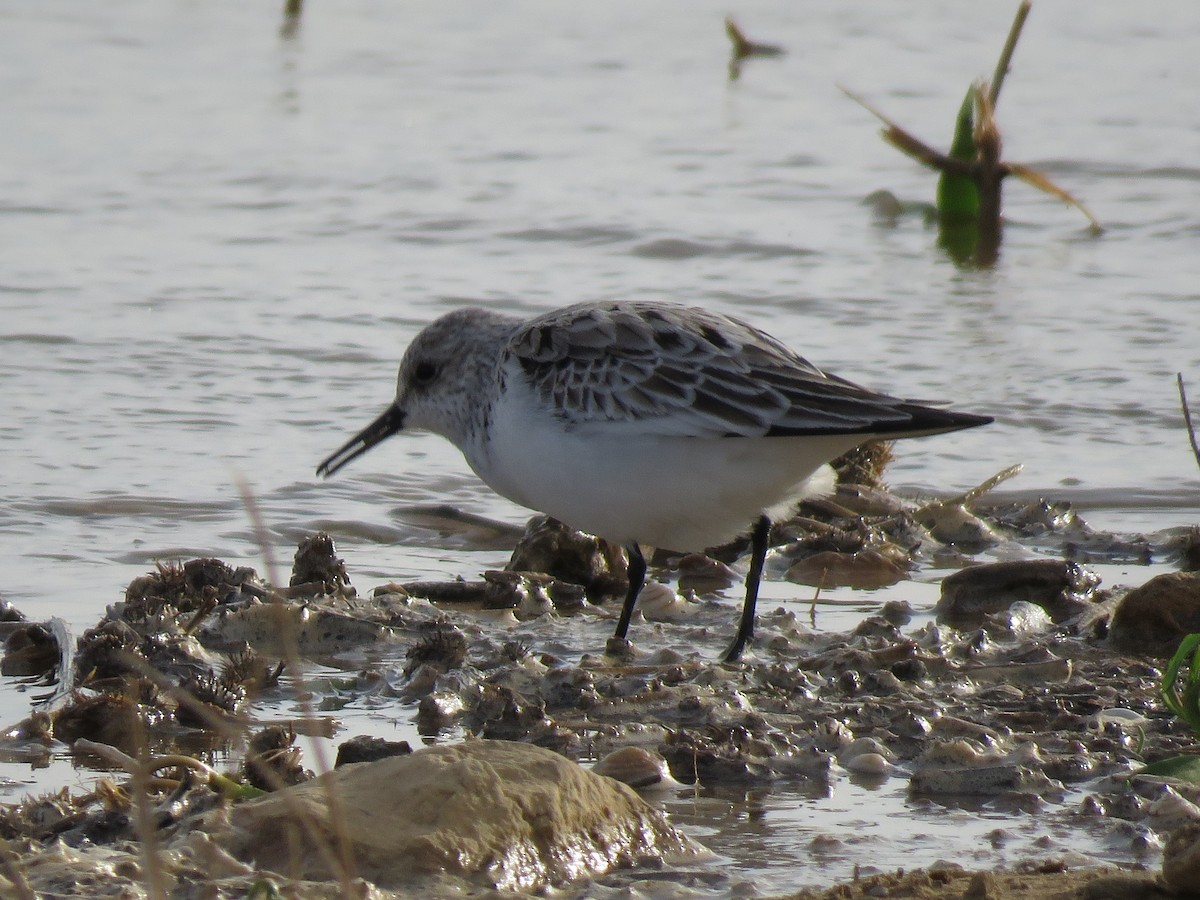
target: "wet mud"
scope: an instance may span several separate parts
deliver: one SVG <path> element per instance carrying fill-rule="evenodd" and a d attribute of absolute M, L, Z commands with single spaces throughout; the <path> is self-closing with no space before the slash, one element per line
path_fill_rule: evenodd
<path fill-rule="evenodd" d="M 1080 879 L 1061 896 L 1103 896 L 1118 878 L 1137 879 L 1166 897 L 1195 874 L 1187 868 L 1200 832 L 1200 786 L 1137 773 L 1148 762 L 1198 751 L 1196 734 L 1165 710 L 1158 694 L 1167 658 L 1200 615 L 1194 528 L 1130 537 L 1094 532 L 1064 503 L 986 504 L 987 484 L 969 494 L 923 506 L 895 498 L 879 488 L 845 487 L 772 531 L 771 577 L 803 586 L 836 583 L 866 588 L 945 571 L 934 618 L 889 601 L 848 631 L 818 631 L 797 609 L 763 607 L 747 658 L 719 665 L 735 614 L 713 594 L 738 583 L 739 544 L 689 556 L 659 552 L 631 634 L 633 650 L 618 658 L 603 652 L 626 580 L 620 551 L 542 517 L 531 519 L 508 568 L 446 583 L 380 584 L 360 593 L 327 534 L 305 538 L 286 588 L 212 558 L 165 564 L 133 581 L 123 600 L 75 641 L 61 622 L 5 624 L 5 671 L 46 689 L 28 717 L 6 729 L 0 749 L 11 755 L 71 746 L 84 767 L 108 772 L 88 794 L 65 790 L 0 809 L 0 833 L 10 849 L 7 879 L 40 891 L 62 876 L 60 869 L 124 865 L 130 884 L 148 878 L 142 848 L 149 828 L 179 896 L 180 872 L 197 867 L 195 842 L 180 844 L 201 818 L 301 789 L 329 762 L 303 759 L 297 733 L 329 727 L 339 705 L 369 696 L 414 720 L 419 733 L 434 744 L 470 740 L 517 742 L 593 769 L 644 793 L 688 786 L 830 785 L 845 776 L 904 785 L 922 803 L 981 803 L 1003 815 L 1050 817 L 1156 865 L 1173 840 L 1164 872 L 1181 865 L 1189 874 L 1073 872 L 1102 860 L 1085 854 L 1019 872 L 978 874 L 947 866 L 802 896 L 1005 896 L 1006 879 Z M 615 852 L 625 882 L 591 884 L 606 868 L 552 870 L 548 883 L 571 892 L 619 891 L 674 862 Z M 1114 592 L 1089 568 L 1098 561 L 1167 560 L 1180 570 Z M 386 732 L 344 743 L 337 764 L 369 767 L 417 754 Z M 231 846 L 219 896 L 259 877 L 287 878 L 284 863 L 258 866 Z M 262 699 L 295 692 L 309 713 L 288 723 L 261 721 L 255 709 Z M 304 686 L 303 670 L 312 661 L 338 665 L 348 673 L 326 696 Z M 732 890 L 693 861 L 680 875 L 697 895 Z M 218 772 L 199 758 L 220 749 L 241 762 Z M 511 887 L 484 874 L 462 874 L 473 886 Z M 619 826 L 645 835 L 646 818 Z M 288 854 L 261 852 L 254 858 L 284 860 Z"/>

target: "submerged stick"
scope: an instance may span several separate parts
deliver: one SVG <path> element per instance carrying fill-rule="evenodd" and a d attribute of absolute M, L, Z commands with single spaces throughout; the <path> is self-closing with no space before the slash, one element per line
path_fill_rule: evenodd
<path fill-rule="evenodd" d="M 750 40 L 731 17 L 727 16 L 725 20 L 726 32 L 732 43 L 732 52 L 735 59 L 739 60 L 753 56 L 780 56 L 785 54 L 784 49 L 780 46 Z"/>
<path fill-rule="evenodd" d="M 280 30 L 281 36 L 286 39 L 292 39 L 298 34 L 300 26 L 303 7 L 303 0 L 285 0 L 283 23 Z"/>

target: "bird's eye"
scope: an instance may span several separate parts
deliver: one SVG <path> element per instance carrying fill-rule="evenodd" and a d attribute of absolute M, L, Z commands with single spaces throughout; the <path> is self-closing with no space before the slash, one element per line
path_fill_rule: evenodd
<path fill-rule="evenodd" d="M 412 379 L 414 384 L 420 386 L 427 385 L 433 381 L 438 375 L 438 368 L 436 364 L 428 361 L 422 361 L 417 363 L 413 370 Z"/>

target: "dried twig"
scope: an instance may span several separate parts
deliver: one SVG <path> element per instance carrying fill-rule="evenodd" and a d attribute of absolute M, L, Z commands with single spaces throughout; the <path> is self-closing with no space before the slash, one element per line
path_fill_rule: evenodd
<path fill-rule="evenodd" d="M 0 839 L 0 869 L 9 880 L 14 896 L 19 900 L 37 900 L 37 895 L 33 890 L 26 879 L 17 856 L 9 846 L 7 841 Z"/>
<path fill-rule="evenodd" d="M 1070 193 L 1054 184 L 1040 172 L 1019 163 L 1005 163 L 1006 174 L 1010 174 L 1033 187 L 1053 196 L 1074 207 L 1087 217 L 1091 224 L 1094 231 L 1098 233 L 1103 231 L 1103 227 L 1087 207 Z"/>
<path fill-rule="evenodd" d="M 1177 373 L 1177 381 L 1183 413 L 1188 434 L 1193 453 L 1198 465 L 1200 465 L 1200 446 L 1193 423 L 1186 395 L 1182 373 Z"/>
<path fill-rule="evenodd" d="M 746 37 L 744 33 L 731 17 L 726 16 L 725 21 L 726 32 L 732 43 L 732 52 L 735 60 L 739 60 L 753 56 L 780 56 L 786 53 L 781 46 L 753 41 Z"/>
<path fill-rule="evenodd" d="M 922 164 L 938 171 L 970 177 L 974 175 L 974 167 L 970 164 L 950 157 L 921 140 L 894 121 L 860 95 L 842 85 L 837 86 L 849 97 L 881 121 L 885 126 L 880 133 L 884 139 L 905 154 Z"/>
<path fill-rule="evenodd" d="M 134 821 L 139 840 L 138 844 L 142 862 L 146 892 L 150 900 L 167 900 L 168 892 L 165 865 L 161 856 L 161 844 L 150 800 L 150 786 L 148 782 L 152 773 L 146 761 L 150 755 L 148 737 L 141 716 L 135 714 L 132 718 L 133 738 L 141 758 L 135 761 L 130 772 L 133 796 Z M 133 688 L 129 688 L 129 702 L 136 705 L 137 699 L 133 694 Z"/>
<path fill-rule="evenodd" d="M 311 836 L 318 849 L 339 878 L 344 896 L 354 895 L 353 882 L 356 866 L 344 808 L 331 777 L 324 780 L 326 802 L 334 838 L 331 848 L 311 818 L 299 803 L 292 803 L 289 807 Z M 242 501 L 253 526 L 267 569 L 269 583 L 274 586 L 280 582 L 267 528 L 249 484 L 239 477 L 238 486 Z M 286 613 L 286 604 L 276 594 L 277 615 L 287 669 L 298 679 L 303 679 L 299 646 L 293 623 Z M 329 772 L 332 768 L 320 742 L 314 739 L 310 744 L 319 771 Z M 304 717 L 310 719 L 316 718 L 308 690 L 302 690 L 299 704 Z"/>
<path fill-rule="evenodd" d="M 997 103 L 1003 81 L 1010 68 L 1011 59 L 1024 24 L 1031 7 L 1031 0 L 1022 0 L 1015 17 L 1008 36 L 997 63 L 993 76 L 988 94 L 988 98 L 993 108 Z"/>

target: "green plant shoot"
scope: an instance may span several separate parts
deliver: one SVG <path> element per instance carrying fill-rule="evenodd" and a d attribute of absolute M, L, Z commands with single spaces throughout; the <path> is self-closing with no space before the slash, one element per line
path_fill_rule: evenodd
<path fill-rule="evenodd" d="M 1194 732 L 1200 735 L 1200 634 L 1194 633 L 1185 637 L 1166 668 L 1160 687 L 1160 695 L 1164 703 L 1173 714 L 1187 722 Z M 1186 662 L 1187 670 L 1183 677 L 1182 691 L 1179 686 L 1181 671 Z"/>
<path fill-rule="evenodd" d="M 971 176 L 941 171 L 937 189 L 937 206 L 940 220 L 947 223 L 976 222 L 979 216 L 980 200 L 978 186 Z M 978 87 L 973 84 L 968 90 L 958 112 L 949 157 L 967 164 L 975 163 L 977 152 L 974 137 L 974 118 Z"/>

